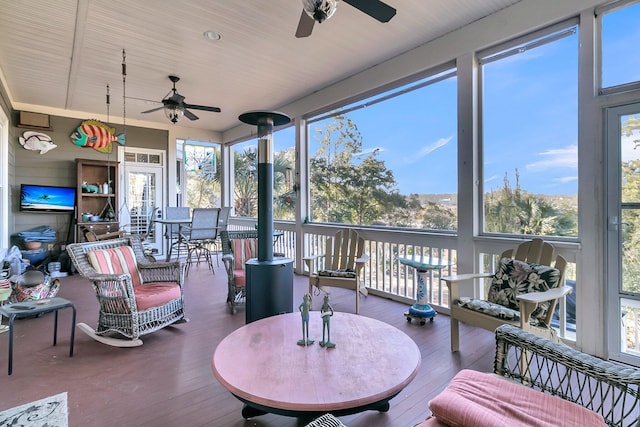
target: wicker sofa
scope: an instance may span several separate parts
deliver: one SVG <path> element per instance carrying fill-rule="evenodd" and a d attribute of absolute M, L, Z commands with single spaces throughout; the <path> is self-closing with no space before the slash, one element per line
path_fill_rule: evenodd
<path fill-rule="evenodd" d="M 496 349 L 493 374 L 466 370 L 460 371 L 443 392 L 429 402 L 431 412 L 426 419 L 413 427 L 463 426 L 467 427 L 492 426 L 518 427 L 563 426 L 593 427 L 598 426 L 625 427 L 640 426 L 640 369 L 608 362 L 580 352 L 566 346 L 532 334 L 509 324 L 496 328 Z M 343 427 L 341 421 L 329 413 L 311 422 L 307 427 Z"/>
<path fill-rule="evenodd" d="M 496 329 L 496 352 L 494 362 L 494 375 L 470 371 L 460 371 L 443 392 L 429 402 L 431 413 L 425 421 L 415 426 L 426 427 L 456 425 L 563 426 L 578 425 L 582 427 L 603 425 L 616 426 L 640 426 L 640 369 L 608 362 L 534 335 L 512 325 L 503 325 Z"/>
<path fill-rule="evenodd" d="M 128 346 L 119 344 L 123 339 L 108 341 L 100 337 L 119 338 L 126 338 L 139 341 L 139 337 L 185 319 L 183 295 L 183 287 L 185 272 L 185 262 L 151 262 L 146 258 L 139 236 L 132 235 L 124 238 L 82 243 L 75 243 L 67 246 L 67 250 L 78 272 L 84 277 L 90 280 L 100 305 L 100 309 L 95 334 L 97 340 L 111 345 Z"/>

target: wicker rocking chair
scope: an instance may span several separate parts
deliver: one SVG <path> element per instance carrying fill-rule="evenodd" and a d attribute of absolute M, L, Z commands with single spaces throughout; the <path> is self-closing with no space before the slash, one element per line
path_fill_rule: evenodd
<path fill-rule="evenodd" d="M 141 345 L 140 336 L 153 332 L 179 321 L 185 321 L 183 298 L 183 286 L 185 271 L 185 262 L 149 262 L 145 257 L 139 236 L 134 235 L 123 238 L 95 242 L 75 243 L 67 246 L 68 253 L 79 274 L 90 280 L 100 305 L 98 323 L 95 331 L 81 322 L 78 327 L 98 341 L 114 346 L 125 347 Z"/>

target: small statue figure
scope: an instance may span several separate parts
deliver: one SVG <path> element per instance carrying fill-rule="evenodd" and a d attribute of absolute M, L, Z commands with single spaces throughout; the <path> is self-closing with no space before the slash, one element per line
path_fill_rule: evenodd
<path fill-rule="evenodd" d="M 333 348 L 337 345 L 330 341 L 330 319 L 334 312 L 333 308 L 329 303 L 329 296 L 327 293 L 324 297 L 324 301 L 320 312 L 323 322 L 323 339 L 319 344 L 323 347 L 329 348 Z M 326 341 L 325 338 L 325 331 L 326 333 Z"/>
<path fill-rule="evenodd" d="M 98 193 L 99 188 L 97 187 L 99 186 L 87 184 L 86 180 L 85 182 L 84 180 L 82 183 L 82 192 L 85 193 Z"/>
<path fill-rule="evenodd" d="M 311 295 L 307 293 L 303 297 L 303 301 L 299 307 L 299 311 L 301 312 L 302 322 L 302 326 L 303 338 L 297 342 L 298 345 L 305 346 L 310 345 L 314 343 L 314 339 L 309 339 L 309 313 L 311 306 Z"/>

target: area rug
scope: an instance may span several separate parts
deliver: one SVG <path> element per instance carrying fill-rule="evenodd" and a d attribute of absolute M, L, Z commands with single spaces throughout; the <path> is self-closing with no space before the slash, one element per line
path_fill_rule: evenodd
<path fill-rule="evenodd" d="M 65 392 L 35 401 L 0 412 L 0 427 L 4 427 L 8 426 L 15 427 L 68 427 L 67 393 Z"/>

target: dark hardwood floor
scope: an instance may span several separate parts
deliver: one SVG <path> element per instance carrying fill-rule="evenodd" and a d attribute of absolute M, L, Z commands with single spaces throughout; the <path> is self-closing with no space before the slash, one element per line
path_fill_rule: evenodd
<path fill-rule="evenodd" d="M 210 363 L 216 345 L 229 333 L 244 324 L 244 308 L 231 316 L 226 305 L 226 280 L 222 265 L 216 268 L 215 276 L 202 264 L 190 270 L 185 289 L 185 305 L 190 322 L 170 327 L 142 337 L 144 345 L 132 348 L 114 348 L 95 341 L 76 328 L 75 355 L 68 358 L 71 310 L 60 311 L 58 330 L 58 346 L 52 347 L 53 314 L 18 320 L 15 324 L 13 375 L 7 376 L 7 333 L 0 334 L 0 411 L 5 409 L 62 392 L 68 392 L 69 426 L 270 426 L 300 426 L 309 421 L 269 414 L 245 421 L 240 414 L 242 404 L 219 384 L 212 374 Z M 424 419 L 428 411 L 427 404 L 462 367 L 491 372 L 494 352 L 493 333 L 461 325 L 461 352 L 452 354 L 449 349 L 449 318 L 439 314 L 434 321 L 423 326 L 407 322 L 403 316 L 406 306 L 380 297 L 371 296 L 361 299 L 361 315 L 377 318 L 402 330 L 417 343 L 422 354 L 422 365 L 418 376 L 392 401 L 388 413 L 369 411 L 341 418 L 344 424 L 354 427 L 389 426 L 411 426 Z M 77 275 L 61 279 L 62 285 L 58 295 L 73 301 L 77 308 L 77 322 L 84 322 L 93 327 L 97 318 L 97 302 L 88 281 Z M 335 311 L 354 312 L 354 297 L 351 291 L 334 289 L 331 301 Z M 307 277 L 296 276 L 294 280 L 294 304 L 300 301 L 308 283 Z M 320 309 L 321 299 L 315 298 L 314 309 Z M 376 372 L 373 366 L 370 375 L 375 376 Z"/>

